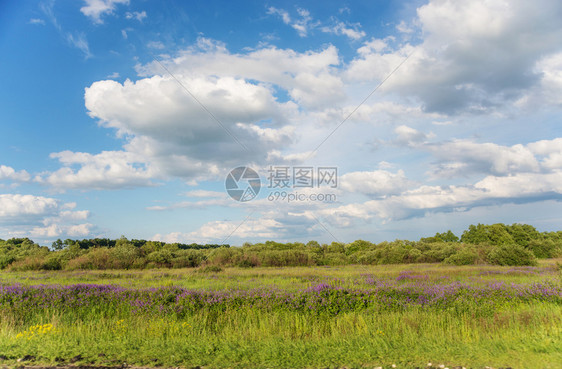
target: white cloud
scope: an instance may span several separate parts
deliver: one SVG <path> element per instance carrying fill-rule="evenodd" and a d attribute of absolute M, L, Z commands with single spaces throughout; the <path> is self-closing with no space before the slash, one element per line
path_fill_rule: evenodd
<path fill-rule="evenodd" d="M 147 46 L 148 48 L 161 50 L 165 48 L 165 46 L 162 42 L 158 41 L 150 41 L 152 42 L 148 42 Z"/>
<path fill-rule="evenodd" d="M 45 25 L 46 24 L 44 20 L 42 19 L 35 18 L 31 18 L 28 23 L 31 24 Z"/>
<path fill-rule="evenodd" d="M 289 25 L 291 22 L 291 18 L 288 12 L 284 10 L 273 7 L 269 7 L 267 13 L 268 14 L 274 14 L 279 16 L 285 24 Z"/>
<path fill-rule="evenodd" d="M 179 177 L 190 181 L 223 177 L 226 170 L 238 165 L 282 160 L 293 162 L 305 159 L 309 153 L 286 153 L 297 137 L 296 124 L 301 118 L 298 106 L 313 108 L 335 103 L 343 94 L 341 80 L 333 74 L 332 65 L 339 63 L 337 51 L 332 45 L 316 52 L 297 53 L 292 50 L 280 50 L 272 47 L 240 54 L 230 54 L 224 46 L 211 40 L 200 38 L 197 45 L 180 53 L 178 57 L 162 60 L 174 76 L 164 73 L 158 62 L 138 67 L 139 72 L 148 76 L 135 82 L 127 80 L 122 84 L 112 80 L 97 81 L 85 90 L 85 104 L 91 117 L 98 119 L 101 126 L 115 130 L 117 136 L 126 140 L 122 151 L 113 151 L 96 154 L 65 152 L 51 154 L 65 166 L 54 172 L 41 174 L 37 180 L 61 190 L 71 188 L 102 189 L 152 185 L 152 180 Z M 285 89 L 294 101 L 280 103 L 276 100 L 274 86 Z"/>
<path fill-rule="evenodd" d="M 57 210 L 59 206 L 58 202 L 54 199 L 29 195 L 7 194 L 0 194 L 0 219 L 5 220 L 12 217 L 40 215 L 50 214 Z"/>
<path fill-rule="evenodd" d="M 135 11 L 136 12 L 129 12 L 125 13 L 126 20 L 127 19 L 135 19 L 140 22 L 142 22 L 147 16 L 146 11 L 139 12 Z"/>
<path fill-rule="evenodd" d="M 376 217 L 386 221 L 425 216 L 427 213 L 440 212 L 465 211 L 473 207 L 493 205 L 507 203 L 522 203 L 562 198 L 562 171 L 556 171 L 552 173 L 541 174 L 531 173 L 520 173 L 510 176 L 501 177 L 489 176 L 473 185 L 455 186 L 423 186 L 381 199 L 373 200 L 362 203 L 354 203 L 317 211 L 332 225 L 338 227 L 348 227 L 359 221 L 368 221 Z M 305 210 L 304 215 L 310 217 L 310 212 Z"/>
<path fill-rule="evenodd" d="M 423 35 L 422 43 L 415 46 L 407 44 L 395 46 L 386 50 L 375 48 L 359 50 L 359 55 L 350 65 L 347 75 L 353 81 L 380 80 L 390 73 L 405 57 L 415 50 L 410 60 L 401 67 L 385 85 L 383 90 L 417 98 L 425 110 L 450 114 L 465 112 L 474 113 L 485 113 L 517 100 L 530 88 L 538 84 L 541 76 L 534 69 L 537 62 L 547 55 L 559 52 L 561 48 L 559 40 L 562 36 L 562 24 L 557 21 L 562 10 L 562 4 L 556 1 L 544 0 L 532 4 L 523 0 L 509 2 L 476 0 L 470 1 L 435 0 L 417 9 L 417 21 Z"/>
<path fill-rule="evenodd" d="M 96 155 L 78 152 L 63 151 L 51 154 L 51 158 L 58 159 L 64 167 L 52 173 L 47 173 L 37 176 L 36 182 L 47 184 L 58 190 L 73 189 L 106 189 L 127 188 L 141 186 L 151 186 L 156 185 L 150 180 L 153 176 L 151 171 L 143 161 L 133 154 L 122 151 L 105 151 Z M 75 170 L 75 166 L 80 167 Z"/>
<path fill-rule="evenodd" d="M 353 40 L 357 40 L 361 38 L 365 37 L 366 33 L 359 29 L 361 24 L 347 24 L 333 17 L 331 19 L 331 25 L 327 26 L 321 26 L 321 22 L 313 20 L 308 10 L 301 8 L 297 8 L 298 17 L 294 18 L 285 10 L 273 7 L 269 7 L 266 14 L 277 15 L 285 24 L 290 26 L 297 31 L 300 37 L 307 37 L 312 29 L 319 29 L 321 32 L 345 36 Z"/>
<path fill-rule="evenodd" d="M 411 25 L 408 25 L 403 19 L 396 27 L 396 28 L 400 33 L 409 34 L 413 33 L 414 31 L 414 30 Z"/>
<path fill-rule="evenodd" d="M 202 198 L 221 198 L 226 197 L 226 193 L 224 192 L 213 191 L 205 190 L 193 190 L 185 193 L 185 196 L 191 197 Z"/>
<path fill-rule="evenodd" d="M 11 237 L 46 237 L 53 238 L 63 236 L 87 236 L 93 227 L 90 223 L 80 223 L 89 217 L 89 211 L 76 211 L 72 210 L 76 204 L 72 203 L 62 203 L 58 200 L 41 196 L 12 194 L 0 194 L 0 232 Z"/>
<path fill-rule="evenodd" d="M 284 216 L 278 216 L 272 213 L 264 213 L 257 219 L 250 217 L 243 221 L 236 220 L 216 221 L 208 222 L 196 230 L 191 232 L 173 232 L 165 235 L 157 234 L 152 239 L 168 242 L 178 242 L 189 243 L 193 242 L 202 243 L 218 243 L 220 242 L 233 243 L 237 240 L 252 241 L 267 239 L 273 239 L 281 241 L 285 238 L 291 238 L 298 234 L 307 237 L 312 234 L 317 234 L 325 230 L 319 230 L 320 227 L 316 221 L 311 221 L 302 215 L 294 215 L 288 214 Z"/>
<path fill-rule="evenodd" d="M 399 170 L 395 173 L 384 170 L 376 170 L 374 171 L 352 172 L 344 174 L 340 178 L 340 182 L 339 187 L 344 191 L 351 193 L 361 193 L 369 196 L 382 197 L 401 193 L 411 186 L 413 182 L 407 179 L 403 170 Z"/>
<path fill-rule="evenodd" d="M 115 79 L 120 77 L 120 74 L 117 72 L 115 72 L 111 74 L 106 77 L 106 78 L 111 79 Z"/>
<path fill-rule="evenodd" d="M 80 50 L 84 55 L 86 59 L 92 57 L 89 47 L 88 41 L 83 33 L 74 33 L 65 31 L 59 23 L 54 13 L 53 9 L 54 1 L 49 3 L 41 3 L 40 7 L 43 12 L 56 29 L 63 39 L 70 45 Z"/>
<path fill-rule="evenodd" d="M 326 46 L 323 50 L 298 53 L 290 49 L 283 50 L 272 47 L 249 52 L 245 54 L 231 54 L 220 43 L 216 43 L 209 39 L 201 38 L 196 46 L 181 52 L 179 56 L 173 59 L 165 61 L 167 67 L 172 73 L 180 75 L 198 75 L 243 78 L 276 85 L 285 90 L 294 101 L 305 108 L 309 109 L 326 107 L 342 101 L 345 96 L 343 90 L 344 85 L 334 69 L 340 62 L 337 49 L 332 46 Z M 148 75 L 160 74 L 164 71 L 158 63 L 152 63 L 138 68 L 138 73 Z"/>
<path fill-rule="evenodd" d="M 415 146 L 421 143 L 427 139 L 428 135 L 415 129 L 405 125 L 401 125 L 397 127 L 394 130 L 397 135 L 397 139 L 396 142 L 400 144 L 404 144 L 410 146 Z"/>
<path fill-rule="evenodd" d="M 305 9 L 301 8 L 297 8 L 298 18 L 296 19 L 291 18 L 288 12 L 284 10 L 273 7 L 269 7 L 267 13 L 277 15 L 282 19 L 285 24 L 289 25 L 298 32 L 299 36 L 303 37 L 307 36 L 310 28 L 314 28 L 317 24 L 311 24 L 312 18 L 309 11 Z"/>
<path fill-rule="evenodd" d="M 4 180 L 8 180 L 18 182 L 26 182 L 30 180 L 31 178 L 30 174 L 26 171 L 25 170 L 17 171 L 15 170 L 11 167 L 3 165 L 0 165 L 0 181 Z"/>
<path fill-rule="evenodd" d="M 528 110 L 535 109 L 538 107 L 543 107 L 562 106 L 562 52 L 545 56 L 537 62 L 534 69 L 534 73 L 541 76 L 540 83 L 529 90 L 527 94 L 523 96 L 516 102 L 516 106 Z"/>
<path fill-rule="evenodd" d="M 320 28 L 321 32 L 329 33 L 337 35 L 343 35 L 353 40 L 358 40 L 366 36 L 366 32 L 359 30 L 360 24 L 348 25 L 340 21 L 335 24 L 331 26 L 325 26 Z"/>
<path fill-rule="evenodd" d="M 85 4 L 80 10 L 83 14 L 91 19 L 94 23 L 99 24 L 103 24 L 103 20 L 100 18 L 104 15 L 108 15 L 113 14 L 118 4 L 129 4 L 129 0 L 84 0 Z"/>
<path fill-rule="evenodd" d="M 88 42 L 84 34 L 80 33 L 75 34 L 67 33 L 66 37 L 69 43 L 83 52 L 86 59 L 87 59 L 93 56 L 92 55 L 90 51 Z"/>
<path fill-rule="evenodd" d="M 531 143 L 526 146 L 536 155 L 540 156 L 541 158 L 540 162 L 542 167 L 549 169 L 562 169 L 562 138 L 558 138 L 551 140 L 543 140 Z"/>
<path fill-rule="evenodd" d="M 430 151 L 433 155 L 439 159 L 439 163 L 434 166 L 432 174 L 437 177 L 449 177 L 474 173 L 482 173 L 498 175 L 506 175 L 521 172 L 535 172 L 539 171 L 539 163 L 529 148 L 519 144 L 510 147 L 489 143 L 478 143 L 466 140 L 456 140 L 449 142 L 425 145 L 423 149 Z"/>

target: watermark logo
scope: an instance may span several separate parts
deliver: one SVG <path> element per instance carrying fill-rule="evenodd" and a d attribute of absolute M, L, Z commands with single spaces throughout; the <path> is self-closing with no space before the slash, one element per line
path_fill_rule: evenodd
<path fill-rule="evenodd" d="M 261 180 L 259 174 L 251 168 L 243 166 L 244 167 L 237 167 L 230 171 L 225 180 L 225 187 L 227 192 L 231 198 L 237 201 L 244 202 L 250 201 L 255 198 L 259 194 L 261 187 Z"/>
<path fill-rule="evenodd" d="M 268 188 L 272 189 L 297 188 L 318 188 L 322 187 L 337 188 L 338 184 L 337 173 L 337 167 L 288 166 L 270 166 L 268 170 Z"/>
<path fill-rule="evenodd" d="M 337 194 L 328 192 L 324 193 L 310 192 L 321 188 L 336 189 L 338 186 L 338 172 L 337 167 L 288 166 L 270 166 L 268 169 L 266 187 L 271 190 L 267 197 L 267 201 L 299 202 L 337 202 Z M 241 166 L 234 169 L 228 173 L 225 182 L 225 189 L 232 199 L 241 202 L 247 202 L 257 197 L 262 186 L 260 175 L 253 169 L 245 166 Z"/>

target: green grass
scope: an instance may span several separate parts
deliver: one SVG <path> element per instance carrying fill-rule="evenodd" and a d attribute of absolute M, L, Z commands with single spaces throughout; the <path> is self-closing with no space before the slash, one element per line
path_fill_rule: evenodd
<path fill-rule="evenodd" d="M 376 312 L 370 309 L 333 316 L 316 315 L 293 311 L 266 311 L 249 308 L 229 309 L 222 312 L 202 310 L 180 319 L 174 316 L 155 316 L 135 315 L 127 311 L 118 311 L 112 316 L 89 315 L 80 317 L 71 311 L 39 311 L 27 322 L 18 321 L 8 310 L 0 308 L 0 355 L 8 356 L 0 365 L 18 366 L 17 359 L 29 355 L 36 358 L 31 364 L 66 364 L 79 355 L 74 365 L 118 365 L 125 364 L 139 366 L 234 368 L 321 368 L 332 367 L 371 368 L 379 366 L 389 369 L 393 363 L 399 368 L 426 367 L 429 362 L 450 367 L 461 366 L 476 368 L 492 367 L 533 368 L 562 368 L 562 304 L 538 302 L 507 304 L 488 314 L 479 314 L 476 306 L 463 312 L 412 307 L 402 311 Z M 273 286 L 287 290 L 306 288 L 324 280 L 346 287 L 361 285 L 366 274 L 381 278 L 395 279 L 405 270 L 425 275 L 436 283 L 447 277 L 449 281 L 462 281 L 476 284 L 494 280 L 509 283 L 561 282 L 560 272 L 553 267 L 554 261 L 545 261 L 530 274 L 508 267 L 475 266 L 461 267 L 439 265 L 347 266 L 343 267 L 228 269 L 218 273 L 200 273 L 192 269 L 170 270 L 15 273 L 6 271 L 0 274 L 0 284 L 69 284 L 82 283 L 115 284 L 137 288 L 168 285 L 199 289 L 251 288 Z M 31 335 L 30 326 L 52 324 L 53 328 Z"/>
<path fill-rule="evenodd" d="M 211 289 L 216 290 L 236 288 L 245 289 L 273 286 L 285 289 L 297 289 L 306 288 L 316 284 L 315 280 L 331 279 L 335 284 L 344 287 L 353 286 L 355 281 L 368 274 L 381 278 L 397 278 L 402 271 L 410 271 L 428 276 L 432 280 L 446 277 L 451 281 L 461 281 L 474 280 L 487 281 L 500 279 L 505 282 L 524 283 L 560 279 L 560 273 L 552 272 L 557 262 L 562 264 L 562 258 L 556 259 L 541 260 L 539 267 L 533 268 L 534 273 L 523 273 L 512 267 L 486 266 L 465 266 L 461 267 L 441 264 L 409 264 L 368 266 L 358 265 L 311 267 L 259 268 L 226 268 L 220 273 L 202 273 L 197 269 L 104 270 L 82 271 L 54 271 L 0 272 L 0 283 L 7 284 L 19 283 L 25 285 L 50 284 L 68 285 L 82 283 L 110 284 L 136 288 L 171 286 L 193 289 Z M 485 274 L 488 272 L 504 272 L 507 274 Z"/>

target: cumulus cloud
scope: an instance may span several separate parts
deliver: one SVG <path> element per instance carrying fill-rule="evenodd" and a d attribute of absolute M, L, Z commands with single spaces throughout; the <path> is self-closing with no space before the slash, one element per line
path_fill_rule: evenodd
<path fill-rule="evenodd" d="M 213 221 L 206 223 L 195 231 L 189 232 L 173 232 L 165 235 L 157 234 L 152 238 L 168 242 L 177 242 L 192 243 L 190 242 L 218 243 L 222 242 L 229 243 L 234 243 L 238 240 L 243 242 L 248 241 L 255 241 L 267 239 L 273 239 L 281 241 L 284 239 L 290 239 L 296 236 L 304 238 L 322 235 L 326 232 L 321 225 L 316 219 L 310 219 L 306 216 L 302 214 L 287 213 L 283 214 L 279 212 L 264 212 L 258 216 L 251 213 L 243 220 L 233 220 Z"/>
<path fill-rule="evenodd" d="M 411 186 L 413 182 L 407 179 L 403 170 L 399 170 L 395 173 L 384 170 L 377 170 L 373 171 L 351 172 L 341 176 L 339 188 L 350 193 L 359 193 L 375 197 L 383 197 L 401 193 Z"/>
<path fill-rule="evenodd" d="M 520 173 L 510 176 L 503 177 L 489 176 L 473 185 L 453 186 L 423 186 L 381 199 L 371 200 L 366 202 L 343 205 L 318 211 L 331 225 L 338 227 L 347 227 L 357 223 L 377 218 L 385 221 L 421 217 L 433 212 L 444 212 L 465 211 L 474 207 L 494 205 L 501 203 L 524 203 L 554 199 L 558 200 L 562 199 L 562 171 L 556 171 L 552 173 L 539 174 L 531 173 Z M 312 217 L 309 211 L 305 211 L 303 215 Z"/>
<path fill-rule="evenodd" d="M 543 168 L 551 169 L 562 169 L 562 138 L 557 138 L 552 140 L 543 140 L 531 143 L 526 145 L 531 152 L 539 157 L 540 163 Z"/>
<path fill-rule="evenodd" d="M 562 106 L 562 52 L 545 56 L 535 64 L 534 73 L 540 76 L 540 82 L 517 101 L 515 105 L 526 110 L 536 109 L 538 107 L 543 107 Z"/>
<path fill-rule="evenodd" d="M 81 7 L 80 11 L 86 16 L 90 18 L 94 23 L 99 24 L 103 23 L 102 15 L 109 15 L 113 14 L 118 4 L 129 4 L 129 0 L 84 0 L 85 6 Z"/>
<path fill-rule="evenodd" d="M 276 86 L 286 91 L 293 101 L 303 108 L 310 109 L 324 108 L 338 103 L 346 98 L 343 89 L 344 85 L 335 68 L 340 64 L 338 51 L 334 46 L 330 45 L 319 51 L 310 51 L 299 53 L 289 49 L 278 49 L 274 47 L 268 47 L 242 54 L 232 54 L 221 44 L 205 38 L 200 38 L 196 45 L 181 52 L 178 57 L 163 61 L 167 68 L 176 75 L 194 75 L 227 77 L 258 81 Z M 162 68 L 158 63 L 154 62 L 137 68 L 139 74 L 149 76 L 163 74 Z"/>
<path fill-rule="evenodd" d="M 73 209 L 77 206 L 75 203 L 63 203 L 56 199 L 45 197 L 32 195 L 10 194 L 0 194 L 0 232 L 11 237 L 44 237 L 53 238 L 63 236 L 87 236 L 93 227 L 90 223 L 81 223 L 89 217 L 89 211 L 78 211 Z"/>
<path fill-rule="evenodd" d="M 302 53 L 270 47 L 241 54 L 232 54 L 221 44 L 201 37 L 197 45 L 181 52 L 174 58 L 167 58 L 161 61 L 171 75 L 157 61 L 137 68 L 143 77 L 134 82 L 127 79 L 123 84 L 112 80 L 97 81 L 85 90 L 85 103 L 89 115 L 97 120 L 102 127 L 113 129 L 116 135 L 124 140 L 123 150 L 92 154 L 65 152 L 52 154 L 52 158 L 58 159 L 64 166 L 57 171 L 41 174 L 38 180 L 61 189 L 70 188 L 101 189 L 151 185 L 151 179 L 182 178 L 186 180 L 214 179 L 228 169 L 241 164 L 254 163 L 262 165 L 270 161 L 296 162 L 306 157 L 305 153 L 285 153 L 297 138 L 296 126 L 303 114 L 298 108 L 318 109 L 334 103 L 343 93 L 341 80 L 333 74 L 333 66 L 339 63 L 337 50 L 331 45 L 320 51 Z M 278 88 L 286 90 L 291 99 L 285 102 L 277 101 L 276 92 Z"/>
<path fill-rule="evenodd" d="M 507 175 L 519 172 L 535 172 L 539 171 L 539 163 L 532 151 L 526 146 L 519 144 L 508 147 L 492 143 L 478 143 L 467 140 L 454 140 L 456 141 L 425 145 L 424 149 L 430 151 L 439 161 L 432 169 L 432 175 L 436 177 L 451 177 L 475 173 L 482 173 L 498 175 Z"/>
<path fill-rule="evenodd" d="M 228 237 L 236 231 L 236 238 L 255 239 L 263 238 L 270 239 L 278 238 L 283 225 L 274 219 L 250 219 L 241 224 L 239 221 L 214 221 L 206 223 L 197 230 L 192 232 L 173 232 L 165 235 L 157 234 L 152 239 L 168 242 L 178 242 L 189 243 L 193 242 L 206 243 L 228 242 Z"/>
<path fill-rule="evenodd" d="M 517 100 L 530 88 L 538 83 L 541 76 L 534 70 L 536 63 L 546 55 L 559 52 L 561 48 L 558 41 L 562 36 L 562 26 L 558 20 L 562 13 L 562 4 L 555 1 L 543 0 L 532 4 L 522 0 L 509 2 L 480 0 L 459 2 L 450 0 L 435 0 L 417 9 L 417 20 L 424 39 L 418 46 L 406 44 L 392 47 L 382 40 L 372 40 L 370 45 L 378 41 L 380 47 L 360 49 L 358 57 L 351 63 L 347 75 L 351 80 L 382 79 L 402 60 L 414 50 L 414 54 L 386 85 L 385 90 L 417 98 L 425 110 L 449 114 L 462 112 L 483 113 Z"/>
<path fill-rule="evenodd" d="M 405 125 L 401 125 L 396 127 L 394 131 L 397 135 L 396 143 L 411 146 L 415 146 L 420 144 L 424 142 L 428 137 L 428 135 L 413 128 Z"/>
<path fill-rule="evenodd" d="M 31 178 L 30 174 L 26 171 L 25 170 L 17 171 L 15 170 L 11 167 L 3 165 L 0 165 L 0 181 L 7 180 L 17 182 L 26 182 L 30 180 Z"/>
<path fill-rule="evenodd" d="M 34 179 L 40 183 L 48 184 L 57 190 L 72 189 L 107 189 L 126 188 L 156 185 L 151 180 L 153 173 L 144 162 L 135 155 L 124 151 L 105 151 L 96 155 L 79 152 L 65 151 L 51 154 L 51 158 L 56 159 L 64 166 L 54 172 L 41 174 Z"/>

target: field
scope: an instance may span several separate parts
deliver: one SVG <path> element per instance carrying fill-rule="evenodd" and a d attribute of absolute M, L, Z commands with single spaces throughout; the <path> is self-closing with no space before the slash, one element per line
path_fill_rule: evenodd
<path fill-rule="evenodd" d="M 561 260 L 541 260 L 537 267 L 453 266 L 434 264 L 363 266 L 272 268 L 205 268 L 148 270 L 0 272 L 0 365 L 82 365 L 166 367 L 253 368 L 316 368 L 337 367 L 360 368 L 396 368 L 456 367 L 562 368 L 562 287 Z"/>

